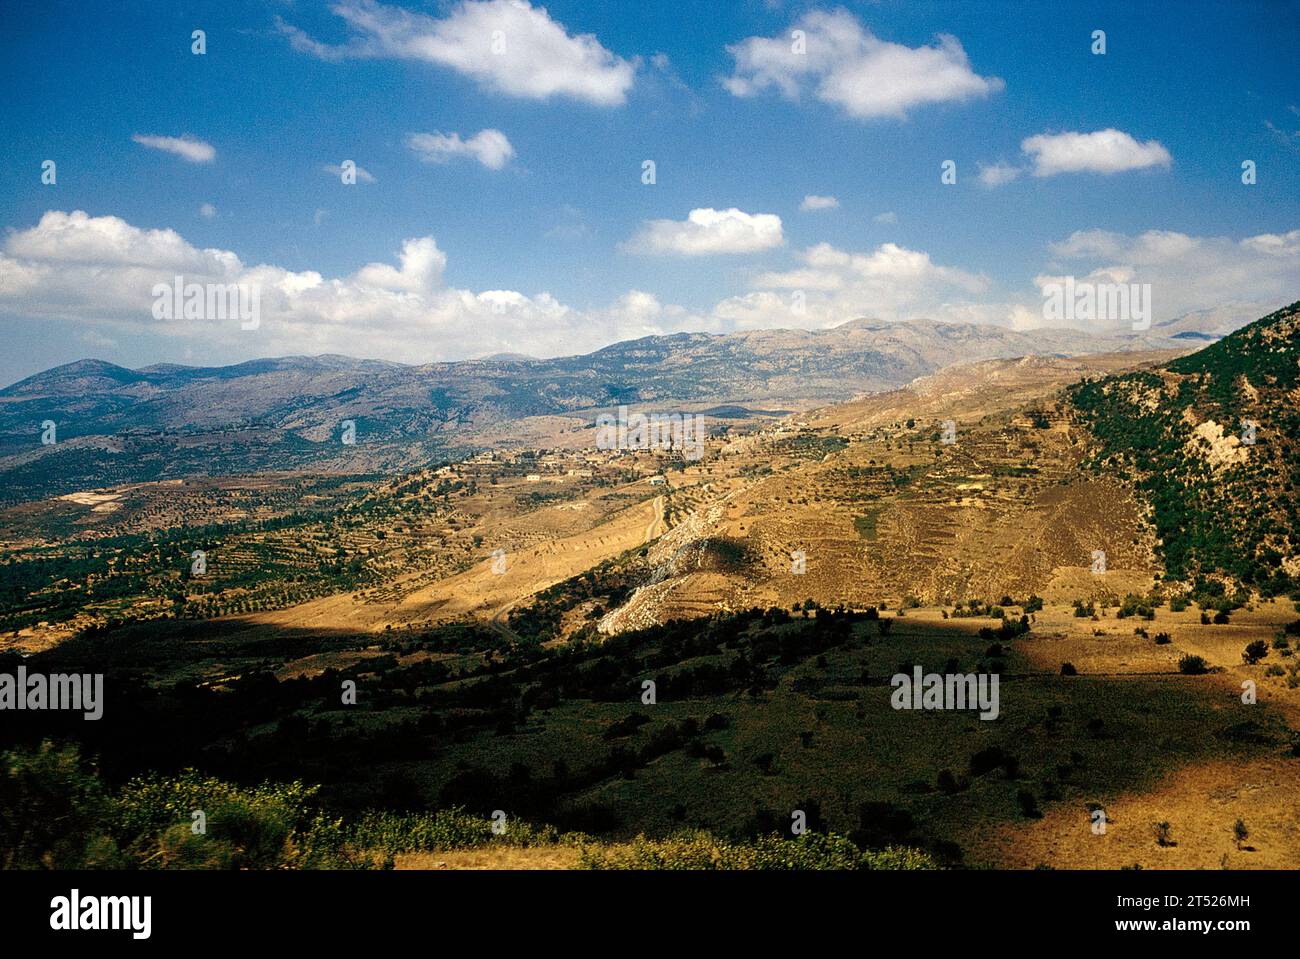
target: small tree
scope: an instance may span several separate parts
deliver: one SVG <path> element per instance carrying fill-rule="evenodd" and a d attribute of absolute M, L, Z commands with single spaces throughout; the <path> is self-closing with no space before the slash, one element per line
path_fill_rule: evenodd
<path fill-rule="evenodd" d="M 1242 844 L 1249 836 L 1249 832 L 1243 819 L 1238 818 L 1233 825 L 1233 833 L 1237 849 L 1240 851 Z"/>
<path fill-rule="evenodd" d="M 1155 836 L 1157 844 L 1162 847 L 1168 847 L 1176 845 L 1172 838 L 1171 825 L 1167 820 L 1155 823 L 1154 828 Z"/>
<path fill-rule="evenodd" d="M 1256 640 L 1247 645 L 1242 654 L 1243 659 L 1247 664 L 1252 665 L 1258 663 L 1262 659 L 1268 656 L 1269 652 L 1268 646 L 1266 642 L 1262 640 Z"/>

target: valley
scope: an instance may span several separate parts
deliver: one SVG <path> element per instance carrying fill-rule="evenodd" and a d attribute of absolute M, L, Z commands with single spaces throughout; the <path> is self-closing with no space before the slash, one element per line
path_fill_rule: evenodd
<path fill-rule="evenodd" d="M 572 426 L 555 446 L 504 445 L 400 474 L 280 472 L 100 486 L 9 505 L 0 514 L 6 593 L 0 609 L 0 660 L 108 673 L 109 703 L 102 723 L 59 730 L 98 756 L 107 782 L 194 767 L 236 783 L 297 780 L 320 784 L 322 803 L 349 818 L 377 809 L 415 818 L 453 809 L 559 830 L 547 841 L 440 844 L 399 838 L 379 844 L 400 868 L 603 867 L 675 857 L 762 855 L 712 844 L 761 842 L 801 812 L 813 834 L 846 837 L 860 850 L 912 849 L 930 865 L 1011 868 L 1283 868 L 1300 861 L 1300 609 L 1283 576 L 1296 554 L 1260 513 L 1236 546 L 1247 581 L 1223 573 L 1217 544 L 1175 539 L 1136 467 L 1111 452 L 1095 387 L 1192 374 L 1212 393 L 1217 367 L 1172 350 L 988 359 L 941 368 L 893 389 L 775 417 L 713 420 L 702 460 L 670 450 L 597 450 L 593 423 Z M 1252 388 L 1263 457 L 1283 478 L 1263 488 L 1285 490 L 1294 437 L 1271 424 L 1295 386 L 1295 306 L 1225 340 L 1225 355 L 1261 340 L 1288 353 Z M 986 723 L 969 711 L 899 712 L 890 707 L 890 676 L 916 667 L 1000 676 L 1001 715 Z M 1232 469 L 1258 470 L 1251 451 L 1244 466 L 1214 467 L 1218 489 L 1234 490 Z M 39 727 L 24 720 L 10 727 L 11 742 L 31 741 Z M 1253 497 L 1284 514 L 1294 500 Z M 1249 844 L 1233 837 L 1238 819 L 1249 826 Z"/>

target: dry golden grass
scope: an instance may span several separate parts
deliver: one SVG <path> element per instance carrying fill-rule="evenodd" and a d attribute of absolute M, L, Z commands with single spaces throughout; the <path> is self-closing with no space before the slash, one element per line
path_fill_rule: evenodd
<path fill-rule="evenodd" d="M 393 603 L 362 603 L 354 593 L 334 595 L 294 607 L 250 616 L 252 621 L 272 627 L 293 628 L 312 627 L 381 630 L 386 626 L 476 616 L 487 619 L 554 583 L 572 577 L 645 541 L 647 530 L 655 528 L 658 509 L 651 499 L 615 513 L 607 522 L 564 538 L 546 539 L 507 553 L 505 573 L 493 573 L 493 559 L 486 559 L 467 570 L 405 594 Z M 494 539 L 490 529 L 485 529 L 483 553 L 490 553 Z"/>
<path fill-rule="evenodd" d="M 1033 868 L 1043 863 L 1058 869 L 1116 869 L 1139 865 L 1144 869 L 1300 869 L 1300 761 L 1293 759 L 1263 759 L 1251 762 L 1211 761 L 1174 771 L 1154 789 L 1123 794 L 1103 805 L 1108 820 L 1105 835 L 1094 835 L 1089 809 L 1080 803 L 1053 808 L 1040 820 L 1003 825 L 983 841 L 977 835 L 970 840 L 971 851 L 1003 868 Z M 1157 845 L 1154 824 L 1168 821 L 1173 845 Z M 1233 836 L 1233 824 L 1241 818 L 1250 832 L 1239 851 Z"/>
<path fill-rule="evenodd" d="M 496 846 L 480 849 L 398 854 L 394 859 L 394 867 L 399 870 L 564 870 L 577 868 L 580 852 L 576 847 L 555 845 L 523 848 L 503 846 Z"/>

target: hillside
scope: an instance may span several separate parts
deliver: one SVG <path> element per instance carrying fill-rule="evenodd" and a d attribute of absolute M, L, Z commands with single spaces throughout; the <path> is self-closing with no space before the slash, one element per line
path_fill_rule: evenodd
<path fill-rule="evenodd" d="M 872 864 L 899 846 L 918 864 L 1016 867 L 1279 867 L 1295 860 L 1300 710 L 1294 605 L 1276 598 L 1198 609 L 1168 583 L 1141 488 L 1120 470 L 1092 470 L 1100 441 L 1070 397 L 1080 379 L 1108 404 L 1120 385 L 1176 376 L 1217 396 L 1212 370 L 1248 368 L 1257 394 L 1285 393 L 1292 333 L 1267 321 L 1232 341 L 1180 360 L 1173 351 L 982 360 L 937 370 L 896 389 L 767 421 L 732 422 L 694 463 L 661 449 L 602 459 L 581 429 L 571 450 L 514 449 L 395 477 L 280 475 L 143 483 L 13 505 L 0 510 L 5 570 L 0 619 L 7 662 L 35 669 L 104 671 L 110 696 L 102 722 L 21 713 L 5 728 L 0 747 L 36 748 L 48 736 L 76 741 L 117 791 L 136 776 L 193 766 L 228 783 L 314 783 L 332 830 L 318 834 L 323 857 L 348 847 L 420 867 L 674 865 L 779 862 Z M 891 676 L 915 668 L 1000 676 L 1002 702 L 995 722 L 962 710 L 900 711 L 891 704 Z M 109 820 L 102 828 L 171 863 L 185 851 Z M 479 840 L 498 809 L 516 829 L 496 844 Z M 786 839 L 795 812 L 804 814 L 813 840 Z M 1109 817 L 1105 838 L 1089 830 L 1089 811 L 1102 806 Z M 1224 471 L 1235 501 L 1250 475 Z M 1233 842 L 1235 821 L 1249 823 L 1250 845 Z M 1258 704 L 1241 699 L 1245 679 L 1258 684 Z M 1108 556 L 1104 574 L 1088 568 L 1095 550 Z M 1161 821 L 1176 839 L 1164 844 L 1152 830 Z M 474 824 L 453 828 L 459 806 Z"/>
<path fill-rule="evenodd" d="M 1300 302 L 1250 324 L 1202 350 L 1153 369 L 1107 377 L 1079 384 L 1068 395 L 1097 442 L 1086 467 L 1095 475 L 1134 481 L 1148 507 L 1168 576 L 1178 579 L 1226 576 L 1270 595 L 1286 590 L 1300 574 L 1300 416 L 1296 383 L 1300 375 Z"/>
<path fill-rule="evenodd" d="M 59 633 L 110 619 L 265 611 L 278 628 L 394 628 L 460 616 L 497 617 L 533 595 L 610 562 L 605 578 L 627 588 L 607 600 L 605 632 L 755 605 L 788 605 L 811 598 L 826 604 L 915 597 L 928 603 L 1030 592 L 1061 600 L 1147 589 L 1160 572 L 1139 502 L 1117 478 L 1078 473 L 1085 438 L 1061 405 L 1057 392 L 1078 379 L 1167 362 L 1172 352 L 991 360 L 954 366 L 895 390 L 789 417 L 772 425 L 727 423 L 696 463 L 657 452 L 610 454 L 594 451 L 591 429 L 573 432 L 574 448 L 544 452 L 519 448 L 397 478 L 282 475 L 124 484 L 0 510 L 0 533 L 12 549 L 0 627 L 23 628 L 42 621 Z M 571 625 L 589 622 L 590 596 L 580 591 L 555 608 Z M 1104 583 L 1086 572 L 1093 548 L 1107 550 L 1111 573 Z M 182 581 L 194 548 L 209 553 L 208 575 Z M 498 576 L 485 557 L 498 547 L 510 554 L 508 569 Z M 794 551 L 804 551 L 808 569 L 796 577 L 788 572 Z M 954 419 L 957 442 L 942 443 L 941 423 Z M 656 472 L 668 478 L 663 488 L 645 483 Z M 124 565 L 117 551 L 146 554 Z M 95 583 L 90 593 L 72 586 L 84 578 Z"/>

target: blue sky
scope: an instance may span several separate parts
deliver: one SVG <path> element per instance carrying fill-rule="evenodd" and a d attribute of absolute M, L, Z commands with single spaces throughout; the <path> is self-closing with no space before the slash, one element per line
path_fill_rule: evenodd
<path fill-rule="evenodd" d="M 13 347 L 0 360 L 2 382 L 87 355 L 135 367 L 161 361 L 207 364 L 288 353 L 339 352 L 419 363 L 512 350 L 543 356 L 588 351 L 616 339 L 656 332 L 829 325 L 863 315 L 1036 325 L 1044 277 L 1100 275 L 1151 283 L 1157 321 L 1198 309 L 1252 310 L 1300 297 L 1300 4 L 1054 4 L 675 2 L 425 3 L 69 3 L 8 0 L 0 43 L 0 81 L 10 93 L 0 120 L 0 227 L 0 330 Z M 153 283 L 182 273 L 199 281 L 260 284 L 262 324 L 250 332 L 223 318 L 159 321 L 150 312 Z M 348 158 L 374 178 L 347 186 L 325 169 Z M 833 209 L 800 210 L 807 195 L 836 198 Z M 1256 162 L 1258 182 L 1241 184 L 1241 162 Z M 42 161 L 56 161 L 57 183 L 41 183 Z M 206 54 L 190 52 L 194 29 L 206 31 Z M 1106 31 L 1106 54 L 1091 53 L 1093 30 Z M 956 162 L 957 183 L 940 182 L 943 161 Z M 644 160 L 656 162 L 656 183 L 642 183 Z M 796 29 L 807 41 L 802 55 L 790 49 Z M 499 25 L 505 50 L 486 49 Z"/>

